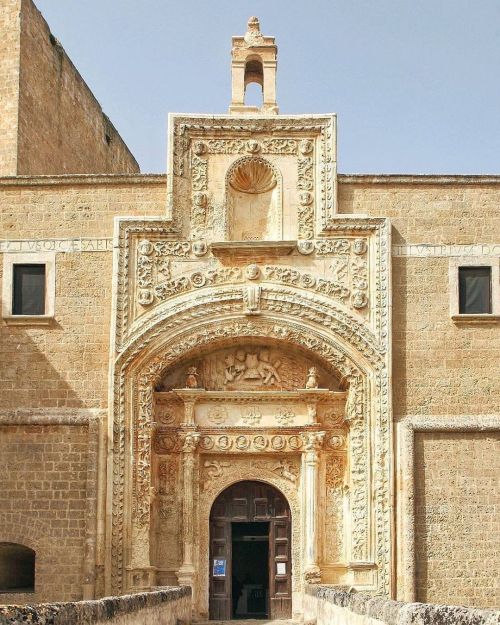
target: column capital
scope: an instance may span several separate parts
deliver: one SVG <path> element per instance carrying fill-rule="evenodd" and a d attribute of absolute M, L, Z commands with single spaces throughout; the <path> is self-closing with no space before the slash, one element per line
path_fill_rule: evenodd
<path fill-rule="evenodd" d="M 327 432 L 322 431 L 318 432 L 302 432 L 301 436 L 304 446 L 304 452 L 316 452 L 321 450 L 324 440 L 326 433 Z"/>
<path fill-rule="evenodd" d="M 200 438 L 200 432 L 190 431 L 189 432 L 181 434 L 181 438 L 182 450 L 183 453 L 193 453 L 196 451 Z"/>

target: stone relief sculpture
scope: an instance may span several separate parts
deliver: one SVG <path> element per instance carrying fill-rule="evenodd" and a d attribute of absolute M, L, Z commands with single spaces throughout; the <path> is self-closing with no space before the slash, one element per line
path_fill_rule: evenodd
<path fill-rule="evenodd" d="M 207 390 L 290 390 L 303 389 L 305 382 L 314 385 L 305 387 L 312 389 L 320 387 L 338 391 L 339 384 L 334 376 L 317 365 L 312 366 L 302 355 L 263 345 L 243 345 L 230 349 L 224 349 L 214 352 L 165 374 L 163 381 L 158 385 L 157 390 L 167 391 L 176 388 L 203 388 Z"/>
<path fill-rule="evenodd" d="M 208 543 L 205 514 L 219 486 L 252 475 L 275 484 L 288 496 L 294 516 L 294 567 L 304 554 L 300 528 L 308 519 L 301 508 L 306 473 L 316 474 L 324 499 L 319 517 L 333 538 L 324 550 L 325 563 L 373 565 L 366 577 L 374 590 L 390 592 L 390 484 L 387 480 L 391 439 L 389 359 L 390 332 L 389 229 L 384 219 L 336 216 L 335 120 L 328 118 L 280 118 L 277 125 L 267 119 L 229 120 L 225 118 L 175 117 L 172 133 L 172 176 L 167 219 L 120 221 L 116 248 L 119 254 L 114 377 L 112 562 L 109 583 L 120 592 L 139 569 L 155 584 L 150 565 L 177 568 L 182 564 L 182 540 L 194 546 L 201 577 L 195 593 L 197 609 L 206 610 Z M 253 258 L 216 256 L 214 242 L 229 239 L 286 238 L 281 212 L 273 212 L 277 205 L 297 220 L 290 238 L 297 242 L 288 256 L 265 255 Z M 172 400 L 204 394 L 196 389 L 215 391 L 200 430 Z M 308 424 L 301 429 L 304 417 L 292 402 L 276 402 L 267 413 L 254 391 L 277 396 L 284 391 L 301 391 L 307 398 Z M 236 194 L 259 212 L 264 206 L 269 221 L 255 229 L 250 221 L 233 230 Z M 340 378 L 349 391 L 348 406 L 315 404 L 323 389 L 340 390 Z M 181 482 L 192 486 L 193 514 L 179 522 Z M 176 457 L 175 479 L 169 467 L 159 469 L 169 484 L 153 494 L 158 465 Z M 238 427 L 224 403 L 227 394 L 240 401 Z M 292 579 L 299 591 L 304 569 Z M 176 556 L 166 544 L 177 536 Z M 151 563 L 149 554 L 158 549 L 161 557 Z M 154 396 L 179 389 L 163 396 L 164 403 L 157 403 Z M 282 184 L 289 194 L 283 209 Z M 127 440 L 133 440 L 133 454 L 129 454 Z M 148 533 L 156 522 L 161 531 Z"/>

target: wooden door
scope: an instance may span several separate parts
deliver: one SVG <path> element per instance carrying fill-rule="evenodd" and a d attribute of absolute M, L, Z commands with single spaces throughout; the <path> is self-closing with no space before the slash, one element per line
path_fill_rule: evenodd
<path fill-rule="evenodd" d="M 270 524 L 269 565 L 269 582 L 270 610 L 269 619 L 286 619 L 291 618 L 292 607 L 291 596 L 291 534 L 290 511 L 287 503 L 281 493 L 274 497 L 274 515 Z"/>
<path fill-rule="evenodd" d="M 227 520 L 225 500 L 217 504 L 218 510 L 211 510 L 215 513 L 210 523 L 210 592 L 209 615 L 210 619 L 221 620 L 228 620 L 232 619 L 231 582 L 231 523 Z"/>
<path fill-rule="evenodd" d="M 292 605 L 291 594 L 291 516 L 288 503 L 283 495 L 275 488 L 261 482 L 248 481 L 236 483 L 221 493 L 212 506 L 210 517 L 210 619 L 228 620 L 233 618 L 232 593 L 232 569 L 231 554 L 232 549 L 231 522 L 269 522 L 269 618 L 291 618 Z"/>

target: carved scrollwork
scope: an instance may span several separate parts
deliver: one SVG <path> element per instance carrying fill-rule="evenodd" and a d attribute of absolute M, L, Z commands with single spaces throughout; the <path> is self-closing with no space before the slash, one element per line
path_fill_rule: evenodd
<path fill-rule="evenodd" d="M 290 267 L 265 265 L 263 269 L 264 277 L 272 281 L 293 286 L 314 290 L 315 292 L 339 299 L 340 301 L 345 302 L 349 296 L 350 292 L 348 288 L 342 284 L 314 276 L 308 273 L 301 272 Z"/>
<path fill-rule="evenodd" d="M 298 220 L 298 238 L 307 240 L 314 238 L 314 209 L 313 202 L 314 198 L 313 194 L 314 184 L 314 171 L 313 167 L 314 161 L 312 156 L 303 156 L 297 159 L 298 176 L 297 179 L 297 187 L 299 195 Z M 308 154 L 313 150 L 313 145 L 311 141 L 305 140 L 300 143 L 300 148 L 301 154 Z M 309 152 L 303 152 L 305 148 Z"/>

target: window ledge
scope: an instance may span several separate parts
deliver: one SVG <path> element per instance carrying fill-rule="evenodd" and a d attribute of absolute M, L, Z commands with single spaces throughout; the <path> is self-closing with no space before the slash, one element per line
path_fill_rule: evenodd
<path fill-rule="evenodd" d="M 460 314 L 456 315 L 452 315 L 452 320 L 456 323 L 497 323 L 500 319 L 500 315 L 496 314 Z"/>
<path fill-rule="evenodd" d="M 54 318 L 52 315 L 10 315 L 2 317 L 6 325 L 39 326 L 48 326 L 53 322 Z"/>

